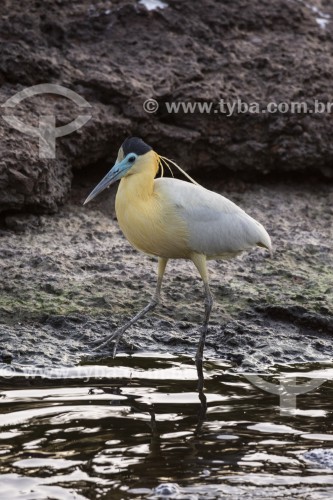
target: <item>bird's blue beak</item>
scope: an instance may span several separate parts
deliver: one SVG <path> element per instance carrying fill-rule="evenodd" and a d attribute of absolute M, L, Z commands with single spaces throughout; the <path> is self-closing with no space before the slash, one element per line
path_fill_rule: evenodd
<path fill-rule="evenodd" d="M 94 198 L 105 189 L 123 177 L 132 166 L 132 164 L 128 162 L 127 158 L 125 158 L 120 162 L 116 162 L 112 168 L 100 182 L 92 191 L 82 205 L 86 204 Z"/>

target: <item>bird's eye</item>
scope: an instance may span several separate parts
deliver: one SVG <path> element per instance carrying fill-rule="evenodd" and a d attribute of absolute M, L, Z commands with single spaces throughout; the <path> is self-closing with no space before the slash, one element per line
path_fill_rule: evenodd
<path fill-rule="evenodd" d="M 131 163 L 133 163 L 135 161 L 136 157 L 134 156 L 130 156 L 132 157 L 129 157 L 128 161 Z"/>

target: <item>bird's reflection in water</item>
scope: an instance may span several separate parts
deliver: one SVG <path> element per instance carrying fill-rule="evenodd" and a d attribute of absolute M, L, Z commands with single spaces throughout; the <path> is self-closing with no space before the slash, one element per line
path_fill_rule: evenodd
<path fill-rule="evenodd" d="M 201 432 L 202 426 L 206 416 L 207 408 L 207 400 L 206 396 L 204 392 L 204 384 L 203 365 L 203 361 L 202 357 L 196 359 L 196 366 L 198 378 L 198 383 L 197 387 L 200 404 L 200 408 L 198 414 L 198 420 L 195 432 L 196 436 Z"/>
<path fill-rule="evenodd" d="M 203 362 L 202 358 L 198 358 L 200 359 L 196 359 L 196 366 L 198 378 L 197 385 L 197 390 L 200 403 L 194 434 L 195 436 L 199 436 L 201 432 L 203 423 L 204 423 L 207 411 L 207 400 L 206 396 L 204 392 L 204 383 Z M 158 429 L 156 418 L 156 413 L 153 404 L 148 410 L 150 415 L 150 419 L 149 426 L 151 430 L 151 443 L 152 447 L 156 450 L 157 443 L 160 443 L 160 433 Z M 137 411 L 147 411 L 147 409 L 136 407 L 132 406 L 132 410 Z"/>

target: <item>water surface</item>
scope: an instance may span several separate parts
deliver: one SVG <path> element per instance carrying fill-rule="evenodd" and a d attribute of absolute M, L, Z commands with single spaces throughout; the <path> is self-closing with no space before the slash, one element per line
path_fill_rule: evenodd
<path fill-rule="evenodd" d="M 204 361 L 204 398 L 199 399 L 197 389 L 197 371 L 191 358 L 147 353 L 133 356 L 124 356 L 74 368 L 55 368 L 39 371 L 28 366 L 12 372 L 4 365 L 2 371 L 0 402 L 0 447 L 1 469 L 0 483 L 2 498 L 30 500 L 46 499 L 130 499 L 179 498 L 183 499 L 252 498 L 333 498 L 332 365 L 307 364 L 296 366 L 276 366 L 259 378 L 288 390 L 288 382 L 300 384 L 312 382 L 316 388 L 296 397 L 296 409 L 280 406 L 283 395 L 269 393 L 256 385 L 256 380 L 236 370 L 229 364 L 213 360 Z"/>

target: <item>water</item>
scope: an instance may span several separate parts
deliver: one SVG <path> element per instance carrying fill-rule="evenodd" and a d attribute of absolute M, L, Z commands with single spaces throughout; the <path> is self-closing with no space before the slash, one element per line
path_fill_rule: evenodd
<path fill-rule="evenodd" d="M 47 499 L 151 499 L 164 498 L 191 499 L 244 498 L 297 498 L 320 499 L 333 498 L 332 365 L 274 366 L 262 379 L 269 383 L 283 386 L 279 395 L 261 389 L 227 363 L 211 360 L 204 362 L 204 393 L 199 401 L 197 389 L 197 371 L 191 358 L 148 353 L 132 356 L 120 356 L 97 364 L 87 363 L 77 368 L 56 369 L 40 372 L 38 376 L 28 366 L 22 374 L 2 372 L 0 402 L 0 454 L 1 464 L 0 489 L 2 498 L 30 500 Z M 316 381 L 317 388 L 296 397 L 296 408 L 292 408 L 292 399 L 285 398 L 286 380 L 303 384 Z"/>

